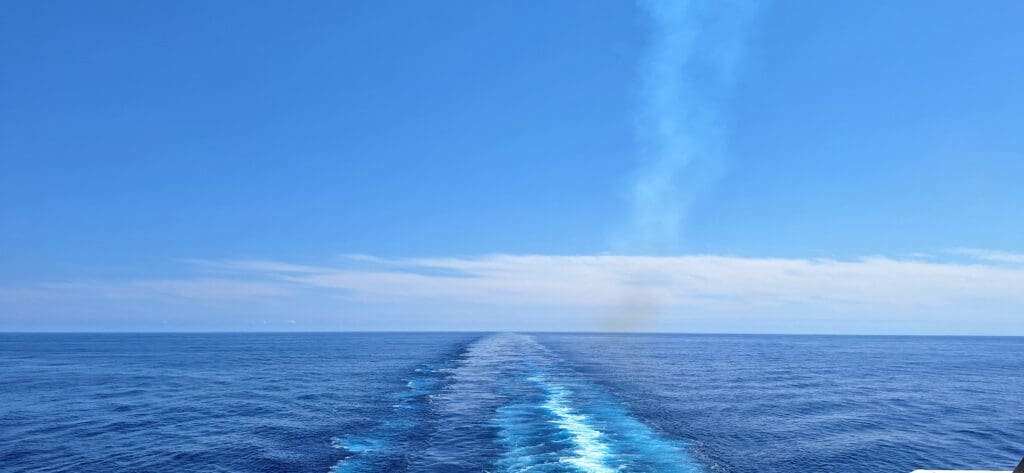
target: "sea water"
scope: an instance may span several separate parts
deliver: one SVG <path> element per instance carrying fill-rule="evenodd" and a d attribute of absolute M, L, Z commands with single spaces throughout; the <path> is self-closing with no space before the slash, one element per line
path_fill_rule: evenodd
<path fill-rule="evenodd" d="M 1024 338 L 432 333 L 365 333 L 351 334 L 0 334 L 0 472 L 88 471 L 417 472 L 906 472 L 916 468 L 1010 469 L 1024 452 Z"/>

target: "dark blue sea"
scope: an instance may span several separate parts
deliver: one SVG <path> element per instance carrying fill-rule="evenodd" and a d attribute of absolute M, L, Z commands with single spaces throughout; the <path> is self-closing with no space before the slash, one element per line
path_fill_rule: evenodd
<path fill-rule="evenodd" d="M 1024 338 L 429 333 L 423 334 L 0 334 L 0 472 L 737 472 L 909 472 L 915 468 L 1012 469 L 1024 453 Z"/>

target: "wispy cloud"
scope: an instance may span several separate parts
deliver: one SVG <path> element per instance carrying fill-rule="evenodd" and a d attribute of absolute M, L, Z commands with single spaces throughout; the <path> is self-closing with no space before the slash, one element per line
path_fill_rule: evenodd
<path fill-rule="evenodd" d="M 494 255 L 476 258 L 436 258 L 387 260 L 388 265 L 375 269 L 314 271 L 302 274 L 276 274 L 278 278 L 300 285 L 347 290 L 366 297 L 443 299 L 494 304 L 592 306 L 614 306 L 621 303 L 623 294 L 641 294 L 669 306 L 699 305 L 716 308 L 789 304 L 870 304 L 938 306 L 955 299 L 978 297 L 1003 297 L 1024 301 L 1024 270 L 987 266 L 913 261 L 874 257 L 852 261 L 738 257 L 705 255 L 661 257 L 615 256 Z M 460 277 L 424 274 L 394 268 L 439 268 L 467 275 Z"/>
<path fill-rule="evenodd" d="M 43 283 L 29 288 L 12 288 L 0 291 L 0 299 L 29 299 L 84 298 L 120 300 L 155 299 L 179 299 L 199 301 L 227 301 L 271 297 L 280 297 L 294 294 L 296 288 L 274 281 L 251 281 L 220 278 L 195 277 L 186 279 L 162 279 L 119 281 L 80 281 Z"/>
<path fill-rule="evenodd" d="M 1018 253 L 1002 251 L 989 250 L 969 248 L 959 248 L 949 251 L 954 254 L 958 254 L 979 260 L 998 263 L 1017 264 L 1024 265 L 1024 253 Z"/>
<path fill-rule="evenodd" d="M 764 321 L 778 314 L 795 313 L 916 320 L 925 324 L 924 316 L 968 314 L 1004 317 L 1024 313 L 1024 267 L 1002 264 L 1004 253 L 992 252 L 1001 263 L 945 261 L 867 257 L 853 260 L 745 257 L 716 255 L 656 256 L 589 255 L 513 255 L 501 254 L 459 258 L 347 258 L 334 265 L 309 265 L 278 261 L 231 260 L 191 261 L 197 273 L 194 278 L 141 280 L 122 282 L 63 282 L 5 291 L 3 299 L 28 294 L 58 294 L 64 297 L 119 299 L 175 299 L 187 301 L 301 301 L 326 296 L 340 305 L 414 307 L 418 313 L 437 314 L 458 307 L 495 308 L 499 314 L 518 310 L 528 312 L 543 308 L 599 317 L 642 317 L 651 304 L 657 305 L 658 317 L 647 321 L 645 328 L 657 329 L 660 323 L 700 314 L 722 314 Z M 435 324 L 446 326 L 442 314 Z M 215 279 L 206 275 L 211 270 L 219 274 Z M 993 256 L 971 250 L 974 256 Z"/>
<path fill-rule="evenodd" d="M 642 293 L 671 306 L 694 304 L 727 307 L 739 304 L 760 306 L 793 303 L 940 305 L 950 300 L 967 297 L 1004 297 L 1024 301 L 1024 269 L 997 265 L 932 262 L 872 257 L 849 261 L 826 259 L 749 258 L 732 256 L 698 255 L 667 257 L 603 255 L 583 256 L 534 255 L 490 255 L 472 258 L 438 258 L 374 259 L 373 266 L 312 266 L 273 261 L 195 261 L 199 266 L 224 271 L 221 278 L 200 277 L 180 280 L 142 280 L 123 282 L 70 282 L 41 284 L 36 290 L 72 291 L 110 298 L 163 296 L 191 299 L 236 299 L 290 296 L 303 289 L 336 289 L 351 297 L 443 300 L 503 305 L 615 306 L 624 293 Z"/>

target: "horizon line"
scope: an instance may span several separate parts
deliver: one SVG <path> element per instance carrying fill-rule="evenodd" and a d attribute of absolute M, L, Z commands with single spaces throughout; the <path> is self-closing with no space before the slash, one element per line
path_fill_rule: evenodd
<path fill-rule="evenodd" d="M 44 330 L 22 331 L 0 330 L 0 335 L 155 335 L 163 334 L 200 335 L 291 334 L 429 334 L 462 333 L 494 334 L 499 333 L 553 334 L 604 335 L 698 335 L 721 336 L 790 336 L 799 337 L 803 336 L 858 337 L 894 337 L 999 338 L 1024 338 L 1024 334 L 934 334 L 912 333 L 833 333 L 811 332 L 802 333 L 786 332 L 693 332 L 671 331 L 619 331 L 521 330 L 395 330 L 380 329 L 382 330 L 295 330 L 291 331 L 277 330 L 183 330 L 149 331 L 130 330 L 122 331 L 111 330 L 89 331 Z"/>

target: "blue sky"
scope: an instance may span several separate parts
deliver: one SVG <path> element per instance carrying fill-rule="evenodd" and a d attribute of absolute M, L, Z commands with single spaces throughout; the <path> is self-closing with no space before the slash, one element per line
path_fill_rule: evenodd
<path fill-rule="evenodd" d="M 769 2 L 297 2 L 17 2 L 6 3 L 0 34 L 0 330 L 327 330 L 374 329 L 655 330 L 745 332 L 1024 334 L 1024 47 L 1020 2 Z"/>

